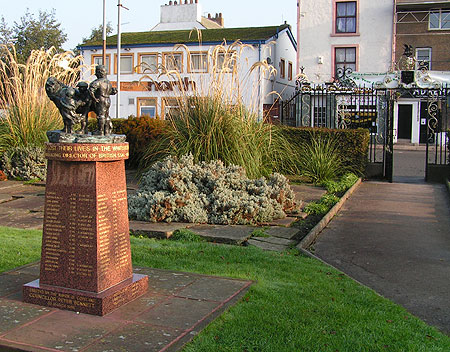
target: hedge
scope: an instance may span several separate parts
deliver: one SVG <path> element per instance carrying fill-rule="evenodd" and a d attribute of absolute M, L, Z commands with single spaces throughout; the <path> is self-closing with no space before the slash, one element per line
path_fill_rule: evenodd
<path fill-rule="evenodd" d="M 145 115 L 138 117 L 132 115 L 125 119 L 112 119 L 113 129 L 113 133 L 118 134 L 124 134 L 126 135 L 130 150 L 130 156 L 127 162 L 128 166 L 133 168 L 137 168 L 142 157 L 150 141 L 158 137 L 161 133 L 167 122 L 163 120 L 151 118 Z M 89 130 L 94 132 L 97 128 L 97 119 L 89 119 Z"/>
<path fill-rule="evenodd" d="M 283 133 L 290 142 L 295 146 L 299 153 L 301 153 L 300 145 L 303 143 L 308 143 L 314 136 L 325 138 L 335 138 L 338 145 L 342 160 L 344 161 L 344 165 L 349 169 L 345 171 L 353 172 L 358 175 L 363 175 L 368 161 L 368 152 L 370 136 L 368 129 L 333 129 L 323 128 L 301 127 L 281 127 Z"/>

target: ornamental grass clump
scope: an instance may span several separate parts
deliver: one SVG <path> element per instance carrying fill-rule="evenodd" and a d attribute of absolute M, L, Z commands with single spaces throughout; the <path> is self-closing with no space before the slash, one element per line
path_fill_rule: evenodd
<path fill-rule="evenodd" d="M 19 63 L 14 47 L 2 45 L 0 49 L 1 56 L 0 65 L 0 109 L 1 113 L 0 126 L 0 154 L 13 147 L 42 147 L 47 140 L 46 131 L 61 128 L 62 120 L 56 106 L 48 99 L 44 87 L 48 77 L 53 76 L 68 85 L 73 85 L 78 80 L 81 67 L 80 57 L 73 57 L 71 52 L 57 54 L 54 48 L 47 50 L 35 50 L 31 52 L 30 56 L 25 64 Z"/>
<path fill-rule="evenodd" d="M 343 161 L 338 151 L 338 145 L 332 137 L 327 138 L 312 134 L 312 135 L 308 142 L 305 142 L 300 145 L 298 163 L 299 163 L 300 173 L 311 180 L 314 184 L 320 184 L 330 180 L 335 180 L 346 171 Z"/>
<path fill-rule="evenodd" d="M 276 173 L 267 178 L 262 177 L 254 180 L 248 179 L 244 168 L 234 165 L 225 166 L 222 161 L 216 161 L 195 163 L 193 155 L 189 154 L 179 158 L 169 156 L 165 160 L 154 163 L 141 179 L 140 187 L 135 195 L 129 197 L 129 214 L 130 218 L 143 221 L 160 222 L 180 222 L 222 224 L 251 224 L 262 223 L 285 217 L 287 212 L 292 212 L 295 208 L 295 196 L 286 179 L 283 175 Z"/>
<path fill-rule="evenodd" d="M 263 117 L 258 112 L 261 102 L 260 92 L 256 90 L 258 86 L 255 82 L 270 78 L 276 72 L 273 67 L 264 62 L 257 63 L 248 68 L 241 69 L 240 55 L 245 50 L 252 50 L 252 47 L 241 43 L 234 43 L 229 46 L 225 43 L 210 50 L 205 60 L 211 63 L 211 73 L 203 83 L 201 77 L 195 78 L 196 84 L 186 87 L 179 71 L 161 67 L 162 76 L 170 77 L 172 88 L 178 94 L 171 100 L 176 100 L 177 109 L 170 109 L 166 117 L 169 121 L 163 133 L 156 139 L 151 142 L 140 165 L 142 170 L 146 170 L 154 162 L 170 155 L 179 157 L 191 153 L 195 162 L 220 160 L 226 165 L 238 165 L 244 168 L 248 177 L 253 178 L 270 175 L 274 171 L 296 173 L 296 164 L 292 160 L 294 153 L 292 147 L 278 128 L 265 122 Z M 189 49 L 184 46 L 177 46 L 182 48 L 189 54 Z M 241 72 L 247 72 L 245 77 L 240 77 Z M 152 79 L 144 75 L 142 79 Z"/>

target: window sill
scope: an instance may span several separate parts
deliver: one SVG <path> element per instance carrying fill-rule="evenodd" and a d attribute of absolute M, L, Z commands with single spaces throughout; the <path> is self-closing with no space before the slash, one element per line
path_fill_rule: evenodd
<path fill-rule="evenodd" d="M 332 33 L 331 32 L 330 37 L 355 37 L 360 36 L 360 33 L 358 32 L 354 33 Z"/>

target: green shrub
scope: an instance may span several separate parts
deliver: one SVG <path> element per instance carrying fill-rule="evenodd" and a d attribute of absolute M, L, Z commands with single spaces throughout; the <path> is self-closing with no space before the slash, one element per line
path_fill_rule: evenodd
<path fill-rule="evenodd" d="M 156 222 L 181 222 L 223 224 L 248 224 L 268 222 L 278 218 L 284 218 L 287 212 L 292 211 L 295 207 L 295 195 L 284 176 L 280 174 L 273 174 L 268 179 L 264 178 L 253 180 L 248 179 L 243 168 L 235 165 L 225 166 L 219 161 L 195 163 L 192 155 L 182 156 L 179 161 L 173 157 L 168 157 L 164 161 L 156 162 L 142 177 L 140 186 L 135 195 L 129 196 L 129 215 L 131 219 Z"/>
<path fill-rule="evenodd" d="M 319 138 L 325 139 L 332 139 L 336 145 L 337 152 L 342 162 L 343 167 L 347 172 L 351 172 L 359 176 L 363 176 L 368 160 L 368 149 L 370 137 L 369 131 L 365 129 L 334 129 L 318 128 L 302 127 L 298 128 L 284 127 L 282 129 L 283 134 L 287 139 L 296 149 L 295 153 L 298 155 L 302 154 L 301 146 L 305 144 L 311 144 L 311 140 Z"/>
<path fill-rule="evenodd" d="M 121 134 L 125 134 L 127 137 L 127 141 L 129 144 L 130 150 L 129 165 L 133 167 L 138 167 L 150 143 L 156 140 L 161 136 L 167 125 L 167 121 L 151 118 L 145 115 L 139 117 L 129 116 L 128 119 L 113 119 L 113 127 L 114 133 Z"/>
<path fill-rule="evenodd" d="M 226 165 L 238 165 L 244 167 L 249 178 L 255 178 L 269 175 L 274 171 L 282 171 L 287 169 L 293 172 L 297 171 L 294 163 L 290 162 L 294 153 L 279 129 L 271 125 L 258 120 L 257 116 L 249 111 L 242 103 L 232 104 L 225 102 L 219 94 L 205 97 L 199 95 L 180 97 L 178 103 L 180 107 L 179 114 L 166 125 L 160 138 L 152 140 L 154 141 L 147 150 L 141 168 L 146 169 L 155 161 L 160 160 L 168 155 L 180 157 L 187 154 L 192 154 L 195 162 L 220 160 Z"/>
<path fill-rule="evenodd" d="M 333 137 L 328 138 L 323 136 L 318 135 L 308 141 L 304 141 L 300 146 L 300 151 L 298 157 L 298 161 L 301 175 L 307 177 L 313 182 L 317 184 L 330 180 L 336 179 L 342 172 L 344 170 L 343 163 L 338 152 L 337 145 Z"/>
<path fill-rule="evenodd" d="M 359 177 L 352 173 L 348 173 L 344 175 L 337 181 L 331 180 L 323 182 L 321 185 L 327 189 L 327 192 L 333 194 L 340 193 L 344 192 L 355 184 Z"/>
<path fill-rule="evenodd" d="M 189 242 L 197 242 L 195 243 L 201 242 L 205 242 L 206 240 L 205 239 L 194 232 L 188 229 L 180 229 L 175 231 L 169 239 L 172 240 L 176 241 Z"/>
<path fill-rule="evenodd" d="M 46 160 L 44 154 L 43 148 L 39 147 L 30 147 L 19 146 L 10 148 L 5 152 L 3 153 L 1 161 L 2 161 L 3 169 L 8 178 L 24 180 L 33 180 L 37 179 L 41 180 L 45 180 L 46 174 Z"/>
<path fill-rule="evenodd" d="M 326 194 L 317 202 L 311 202 L 306 205 L 303 210 L 305 213 L 310 214 L 319 215 L 327 213 L 336 203 L 338 203 L 340 198 L 332 194 Z"/>

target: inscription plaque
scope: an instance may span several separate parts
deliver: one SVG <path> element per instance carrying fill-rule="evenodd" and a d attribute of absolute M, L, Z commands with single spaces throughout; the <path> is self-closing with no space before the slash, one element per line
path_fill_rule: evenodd
<path fill-rule="evenodd" d="M 133 275 L 130 248 L 126 185 L 124 160 L 128 157 L 128 143 L 97 144 L 46 143 L 46 156 L 48 160 L 42 247 L 40 279 L 24 285 L 24 301 L 54 307 L 92 314 L 103 315 L 141 295 L 147 290 L 148 276 Z"/>

